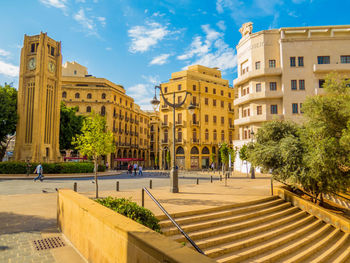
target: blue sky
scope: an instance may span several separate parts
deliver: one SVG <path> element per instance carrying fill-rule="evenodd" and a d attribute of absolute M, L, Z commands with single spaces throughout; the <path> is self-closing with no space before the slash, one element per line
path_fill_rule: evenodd
<path fill-rule="evenodd" d="M 162 1 L 144 0 L 0 0 L 1 19 L 0 32 L 0 84 L 13 82 L 14 87 L 18 87 L 18 70 L 24 34 L 35 35 L 43 31 L 56 40 L 62 41 L 63 61 L 75 61 L 87 67 L 90 74 L 108 79 L 124 86 L 128 94 L 145 109 L 151 109 L 149 101 L 154 93 L 154 85 L 168 80 L 172 72 L 179 71 L 192 64 L 200 64 L 211 67 L 219 67 L 223 72 L 223 77 L 231 82 L 236 76 L 236 53 L 235 48 L 241 36 L 238 30 L 242 23 L 250 21 L 254 23 L 253 32 L 274 28 L 287 27 L 350 24 L 347 12 L 350 8 L 350 2 L 342 0 L 219 0 L 191 0 L 166 0 Z"/>

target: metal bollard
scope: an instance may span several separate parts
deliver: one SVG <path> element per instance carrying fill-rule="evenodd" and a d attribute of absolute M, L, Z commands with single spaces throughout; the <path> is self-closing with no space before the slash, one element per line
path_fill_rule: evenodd
<path fill-rule="evenodd" d="M 73 187 L 75 192 L 77 192 L 77 182 L 74 182 L 74 186 Z"/>
<path fill-rule="evenodd" d="M 117 181 L 116 184 L 116 191 L 119 191 L 119 181 Z"/>
<path fill-rule="evenodd" d="M 273 197 L 273 178 L 271 176 L 271 194 Z"/>
<path fill-rule="evenodd" d="M 197 178 L 197 181 L 196 183 L 198 186 L 199 182 L 199 178 Z"/>
<path fill-rule="evenodd" d="M 213 176 L 211 176 L 211 184 L 213 181 Z"/>
<path fill-rule="evenodd" d="M 150 186 L 149 186 L 151 190 L 152 188 L 152 180 L 150 180 Z"/>
<path fill-rule="evenodd" d="M 142 187 L 142 207 L 144 207 L 144 190 Z"/>
<path fill-rule="evenodd" d="M 227 186 L 227 173 L 225 176 L 225 186 Z"/>
<path fill-rule="evenodd" d="M 222 176 L 220 174 L 220 181 L 222 181 Z"/>

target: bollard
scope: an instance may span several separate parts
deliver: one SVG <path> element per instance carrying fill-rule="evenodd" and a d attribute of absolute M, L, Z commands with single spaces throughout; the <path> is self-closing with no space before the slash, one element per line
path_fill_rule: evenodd
<path fill-rule="evenodd" d="M 152 180 L 150 180 L 150 186 L 149 186 L 151 190 L 152 188 Z"/>
<path fill-rule="evenodd" d="M 273 197 L 273 178 L 271 176 L 271 194 Z"/>
<path fill-rule="evenodd" d="M 225 176 L 225 186 L 227 186 L 227 173 Z"/>
<path fill-rule="evenodd" d="M 142 207 L 144 207 L 144 190 L 142 187 Z"/>
<path fill-rule="evenodd" d="M 197 181 L 196 183 L 198 186 L 199 182 L 199 178 L 197 178 Z"/>
<path fill-rule="evenodd" d="M 213 176 L 211 176 L 211 184 L 213 181 Z"/>
<path fill-rule="evenodd" d="M 222 176 L 220 174 L 220 181 L 222 181 Z"/>
<path fill-rule="evenodd" d="M 74 182 L 74 186 L 73 187 L 75 192 L 77 192 L 77 182 Z"/>
<path fill-rule="evenodd" d="M 119 191 L 119 181 L 117 181 L 116 184 L 116 191 Z"/>

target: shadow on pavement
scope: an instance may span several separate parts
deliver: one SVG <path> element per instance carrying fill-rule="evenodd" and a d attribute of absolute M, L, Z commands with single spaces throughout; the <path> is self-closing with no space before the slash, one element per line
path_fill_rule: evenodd
<path fill-rule="evenodd" d="M 8 234 L 24 232 L 31 232 L 44 230 L 44 229 L 56 226 L 56 219 L 49 219 L 41 217 L 30 215 L 26 215 L 4 212 L 0 212 L 0 235 L 4 234 Z M 1 252 L 1 246 L 0 249 Z"/>

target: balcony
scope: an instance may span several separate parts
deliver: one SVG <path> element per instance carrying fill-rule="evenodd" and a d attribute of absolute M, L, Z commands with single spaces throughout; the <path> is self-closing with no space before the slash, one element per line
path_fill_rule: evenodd
<path fill-rule="evenodd" d="M 349 72 L 350 70 L 350 64 L 348 63 L 340 63 L 336 64 L 314 64 L 313 67 L 313 72 L 316 73 L 327 73 L 332 71 L 343 72 Z"/>
<path fill-rule="evenodd" d="M 161 105 L 161 110 L 164 111 L 168 110 L 171 108 L 167 105 Z"/>
<path fill-rule="evenodd" d="M 191 122 L 192 126 L 199 126 L 199 121 L 193 121 Z"/>
<path fill-rule="evenodd" d="M 234 126 L 243 125 L 247 125 L 251 123 L 255 123 L 268 121 L 275 120 L 282 120 L 284 119 L 284 115 L 282 114 L 264 114 L 262 115 L 256 115 L 248 117 L 242 118 L 241 118 L 234 120 Z"/>
<path fill-rule="evenodd" d="M 235 106 L 247 103 L 254 100 L 267 99 L 283 98 L 283 94 L 282 90 L 272 91 L 268 90 L 266 91 L 256 92 L 248 94 L 244 96 L 238 98 L 234 100 L 234 104 Z"/>
<path fill-rule="evenodd" d="M 185 126 L 186 124 L 186 122 L 184 121 L 176 121 L 175 124 L 177 126 Z"/>
<path fill-rule="evenodd" d="M 131 119 L 129 117 L 125 117 L 125 121 L 127 122 Z"/>
<path fill-rule="evenodd" d="M 118 130 L 120 134 L 123 134 L 123 129 L 120 129 Z"/>
<path fill-rule="evenodd" d="M 123 120 L 124 118 L 124 116 L 123 115 L 119 115 L 120 120 Z"/>
<path fill-rule="evenodd" d="M 115 118 L 118 118 L 118 114 L 114 113 L 116 114 L 113 114 L 114 119 Z"/>
<path fill-rule="evenodd" d="M 234 113 L 234 109 L 230 108 L 229 109 L 229 113 Z"/>
<path fill-rule="evenodd" d="M 130 120 L 131 123 L 134 123 L 134 119 L 132 117 Z"/>
<path fill-rule="evenodd" d="M 137 120 L 135 120 L 135 124 L 137 124 L 138 126 L 139 122 L 138 120 Z"/>
<path fill-rule="evenodd" d="M 164 121 L 162 124 L 162 128 L 164 128 L 169 127 L 169 123 L 167 122 L 165 123 Z"/>
<path fill-rule="evenodd" d="M 175 142 L 177 144 L 182 144 L 183 142 L 183 140 L 181 139 L 176 139 Z"/>
<path fill-rule="evenodd" d="M 197 138 L 192 138 L 191 141 L 191 143 L 199 143 L 199 139 Z"/>
<path fill-rule="evenodd" d="M 131 131 L 130 134 L 132 137 L 134 134 L 134 132 Z"/>
<path fill-rule="evenodd" d="M 167 139 L 162 139 L 161 142 L 163 144 L 168 144 L 169 142 L 169 140 Z"/>
<path fill-rule="evenodd" d="M 258 70 L 254 70 L 244 74 L 234 80 L 234 86 L 237 86 L 242 84 L 254 78 L 264 76 L 277 76 L 282 75 L 282 69 L 280 68 L 262 68 Z"/>
<path fill-rule="evenodd" d="M 135 136 L 138 136 L 140 134 L 137 132 L 135 132 Z"/>
<path fill-rule="evenodd" d="M 193 106 L 197 108 L 199 108 L 199 103 L 192 103 Z"/>
<path fill-rule="evenodd" d="M 126 129 L 125 134 L 128 135 L 129 135 L 129 133 Z"/>
<path fill-rule="evenodd" d="M 233 124 L 229 124 L 229 129 L 234 130 L 235 129 Z"/>

